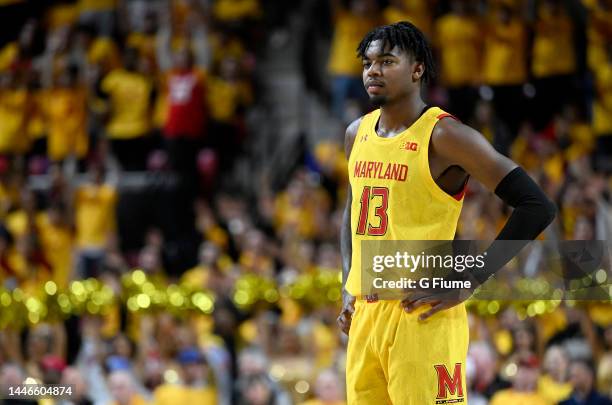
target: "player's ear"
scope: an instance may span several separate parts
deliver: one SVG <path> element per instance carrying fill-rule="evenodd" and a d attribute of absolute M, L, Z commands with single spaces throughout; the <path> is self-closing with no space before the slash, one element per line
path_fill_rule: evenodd
<path fill-rule="evenodd" d="M 424 64 L 421 62 L 413 62 L 412 67 L 412 78 L 413 82 L 419 81 L 423 75 L 425 70 Z"/>

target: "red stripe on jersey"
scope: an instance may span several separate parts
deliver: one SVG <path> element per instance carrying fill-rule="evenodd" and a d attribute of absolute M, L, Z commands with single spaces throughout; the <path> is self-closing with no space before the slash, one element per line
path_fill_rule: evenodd
<path fill-rule="evenodd" d="M 447 113 L 443 113 L 439 115 L 436 118 L 439 120 L 443 118 L 450 117 L 460 122 L 461 122 L 458 118 L 451 114 Z"/>
<path fill-rule="evenodd" d="M 463 198 L 466 192 L 467 188 L 465 185 L 462 190 L 458 193 L 454 195 L 453 194 L 453 198 L 459 201 Z"/>
<path fill-rule="evenodd" d="M 465 181 L 462 190 L 452 196 L 452 197 L 458 201 L 460 201 L 465 195 L 467 190 L 467 186 L 469 178 L 469 176 L 468 176 Z"/>

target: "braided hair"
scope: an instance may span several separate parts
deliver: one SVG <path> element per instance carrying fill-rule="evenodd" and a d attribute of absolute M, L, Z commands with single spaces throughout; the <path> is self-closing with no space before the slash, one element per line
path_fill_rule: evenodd
<path fill-rule="evenodd" d="M 393 49 L 395 46 L 413 56 L 415 61 L 423 63 L 425 69 L 421 81 L 426 84 L 432 80 L 435 74 L 435 68 L 432 53 L 428 42 L 424 34 L 415 26 L 409 22 L 403 21 L 394 24 L 381 26 L 374 29 L 367 34 L 362 40 L 357 49 L 357 56 L 363 59 L 368 48 L 373 41 L 380 40 L 383 42 L 383 49 Z"/>

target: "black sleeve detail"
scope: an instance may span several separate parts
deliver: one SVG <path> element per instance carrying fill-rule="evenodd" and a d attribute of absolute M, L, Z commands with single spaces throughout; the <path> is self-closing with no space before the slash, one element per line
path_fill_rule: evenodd
<path fill-rule="evenodd" d="M 540 188 L 521 167 L 517 167 L 505 176 L 498 185 L 495 190 L 495 194 L 510 206 L 514 207 L 514 211 L 496 239 L 501 240 L 533 240 L 554 220 L 557 210 L 555 204 L 549 200 Z"/>

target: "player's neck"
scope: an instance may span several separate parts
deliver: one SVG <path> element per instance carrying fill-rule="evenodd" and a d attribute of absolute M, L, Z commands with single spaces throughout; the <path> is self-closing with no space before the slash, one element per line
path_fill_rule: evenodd
<path fill-rule="evenodd" d="M 402 131 L 411 126 L 420 116 L 427 104 L 419 97 L 411 97 L 396 102 L 385 104 L 381 109 L 381 113 L 378 125 L 377 131 L 380 135 Z"/>

